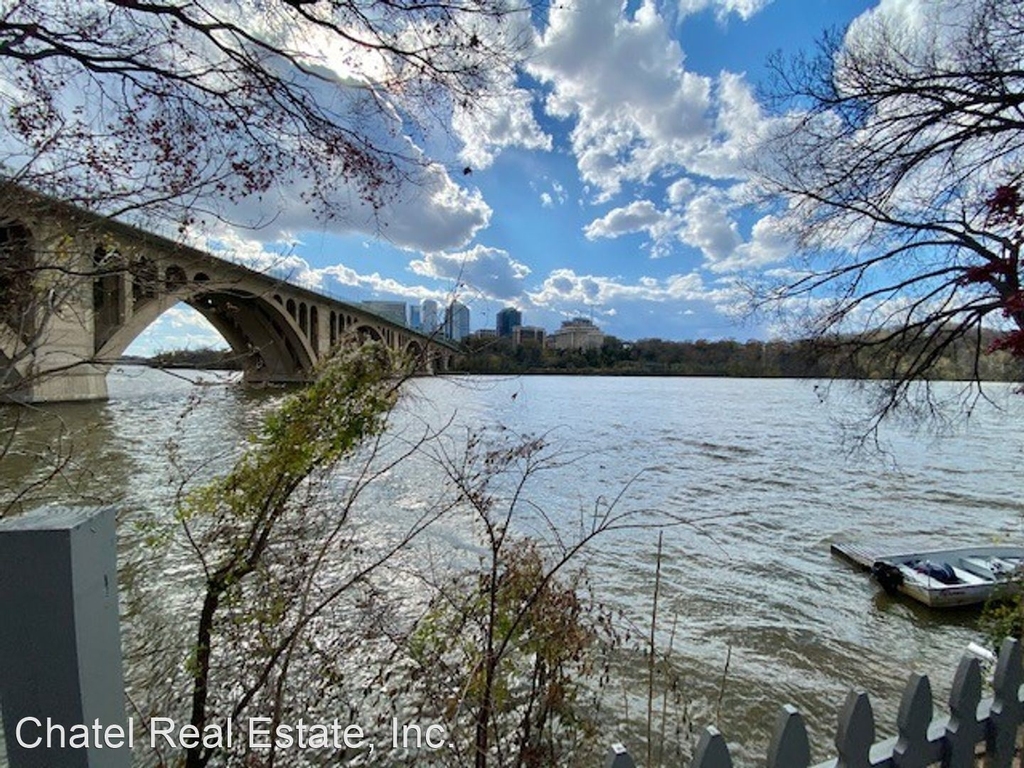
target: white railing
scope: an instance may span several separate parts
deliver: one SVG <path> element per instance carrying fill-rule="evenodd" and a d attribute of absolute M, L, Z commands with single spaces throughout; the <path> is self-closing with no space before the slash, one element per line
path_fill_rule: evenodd
<path fill-rule="evenodd" d="M 897 736 L 877 743 L 874 716 L 867 693 L 851 691 L 840 713 L 835 743 L 838 758 L 819 764 L 814 768 L 922 768 L 933 764 L 948 768 L 973 768 L 976 764 L 976 746 L 983 744 L 987 768 L 1012 768 L 1017 732 L 1024 718 L 1020 692 L 1022 681 L 1022 662 L 1020 645 L 1008 638 L 1003 644 L 995 667 L 992 697 L 981 700 L 982 678 L 980 662 L 975 656 L 965 655 L 959 664 L 948 703 L 950 715 L 933 719 L 933 699 L 928 676 L 911 674 L 902 697 L 897 718 Z M 785 705 L 779 715 L 768 750 L 766 768 L 811 768 L 809 741 L 803 717 L 793 706 Z M 708 727 L 702 735 L 689 768 L 732 768 L 733 763 L 725 739 L 716 728 Z M 636 764 L 622 745 L 616 743 L 609 751 L 604 768 L 635 768 Z"/>

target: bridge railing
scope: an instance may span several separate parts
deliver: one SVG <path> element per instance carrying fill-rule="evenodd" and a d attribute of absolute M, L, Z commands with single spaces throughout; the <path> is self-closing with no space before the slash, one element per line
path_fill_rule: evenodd
<path fill-rule="evenodd" d="M 966 654 L 959 663 L 948 702 L 949 714 L 933 719 L 933 698 L 928 676 L 912 673 L 905 688 L 898 712 L 895 737 L 877 742 L 875 720 L 869 697 L 865 692 L 851 691 L 841 711 L 834 743 L 838 757 L 820 764 L 814 768 L 923 768 L 937 763 L 947 768 L 974 768 L 978 745 L 983 745 L 987 768 L 1009 768 L 1013 765 L 1018 731 L 1024 718 L 1024 707 L 1021 702 L 1022 668 L 1021 648 L 1015 640 L 1008 639 L 1003 643 L 995 666 L 992 696 L 983 700 L 981 665 L 976 657 Z M 807 768 L 811 766 L 810 743 L 803 718 L 796 708 L 786 704 L 779 713 L 767 755 L 767 768 Z M 690 768 L 732 768 L 733 762 L 726 739 L 717 729 L 710 727 L 703 732 Z M 635 768 L 636 764 L 622 744 L 614 744 L 607 755 L 604 768 Z"/>

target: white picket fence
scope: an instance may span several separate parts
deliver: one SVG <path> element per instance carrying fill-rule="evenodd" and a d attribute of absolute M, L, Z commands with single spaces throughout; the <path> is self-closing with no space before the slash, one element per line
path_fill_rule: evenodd
<path fill-rule="evenodd" d="M 1021 702 L 1022 668 L 1021 649 L 1016 641 L 1007 639 L 1001 647 L 993 677 L 993 696 L 983 701 L 981 665 L 977 658 L 966 654 L 960 662 L 949 698 L 949 715 L 933 719 L 933 699 L 928 676 L 912 674 L 902 697 L 897 719 L 897 736 L 877 743 L 874 716 L 867 693 L 851 691 L 840 713 L 835 745 L 838 757 L 814 768 L 921 768 L 936 764 L 946 768 L 972 768 L 976 763 L 976 746 L 984 743 L 987 768 L 1012 768 L 1017 732 L 1024 718 L 1024 707 Z M 793 706 L 785 705 L 780 712 L 767 755 L 767 768 L 810 768 L 809 740 L 803 718 Z M 702 735 L 690 768 L 733 768 L 726 740 L 716 728 L 708 727 Z M 621 744 L 615 744 L 609 751 L 604 768 L 635 768 L 636 764 Z"/>

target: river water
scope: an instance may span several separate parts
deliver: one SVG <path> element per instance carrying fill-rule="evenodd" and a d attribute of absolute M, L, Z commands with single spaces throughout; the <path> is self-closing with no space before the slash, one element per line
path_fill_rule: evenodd
<path fill-rule="evenodd" d="M 940 707 L 967 642 L 979 639 L 975 613 L 936 613 L 885 597 L 864 575 L 829 555 L 830 542 L 849 541 L 899 550 L 1022 540 L 1019 472 L 1024 448 L 1024 400 L 1004 385 L 989 385 L 970 418 L 943 432 L 912 425 L 885 424 L 876 443 L 856 451 L 841 420 L 859 415 L 867 405 L 853 390 L 788 380 L 547 376 L 515 378 L 422 379 L 412 382 L 398 421 L 451 425 L 449 434 L 480 427 L 545 436 L 553 456 L 566 460 L 529 487 L 532 501 L 566 523 L 611 499 L 637 523 L 675 522 L 664 529 L 657 636 L 667 660 L 655 692 L 676 679 L 679 699 L 665 725 L 689 752 L 702 726 L 716 722 L 742 762 L 763 757 L 779 705 L 792 702 L 807 716 L 816 760 L 831 754 L 837 710 L 851 687 L 871 692 L 880 735 L 891 734 L 903 684 L 911 671 L 928 672 Z M 2 462 L 0 489 L 6 502 L 63 461 L 58 477 L 26 493 L 19 506 L 76 501 L 117 504 L 127 512 L 168 504 L 182 469 L 206 476 L 226 466 L 275 394 L 247 392 L 209 373 L 177 375 L 126 367 L 111 374 L 109 402 L 0 411 L 0 427 L 16 424 L 18 450 Z M 649 632 L 659 530 L 643 525 L 598 539 L 586 559 L 599 600 L 619 609 L 639 634 Z M 641 652 L 622 651 L 609 704 L 622 722 L 642 723 L 648 673 Z M 378 499 L 383 508 L 415 509 L 417 494 L 428 495 L 432 478 L 416 467 L 388 479 Z M 433 542 L 472 551 L 471 533 L 451 528 L 438 533 Z M 637 728 L 612 724 L 602 739 L 636 741 Z M 173 469 L 168 459 L 168 440 L 180 446 L 181 466 Z M 960 385 L 944 384 L 939 391 L 954 395 Z"/>

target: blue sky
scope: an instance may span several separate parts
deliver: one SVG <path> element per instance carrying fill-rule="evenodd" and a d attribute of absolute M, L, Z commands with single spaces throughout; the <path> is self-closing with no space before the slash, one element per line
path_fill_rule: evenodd
<path fill-rule="evenodd" d="M 644 0 L 569 0 L 539 19 L 530 56 L 515 82 L 503 84 L 503 96 L 471 115 L 451 114 L 444 140 L 432 142 L 430 153 L 438 162 L 426 183 L 405 192 L 383 212 L 380 231 L 371 223 L 346 220 L 324 224 L 282 202 L 271 226 L 255 231 L 223 230 L 206 234 L 208 244 L 244 261 L 287 265 L 296 279 L 350 301 L 446 299 L 454 295 L 471 307 L 471 328 L 494 328 L 496 312 L 506 305 L 522 309 L 525 323 L 553 329 L 571 315 L 591 316 L 604 331 L 624 339 L 765 338 L 774 330 L 744 317 L 736 279 L 783 261 L 792 249 L 770 211 L 749 205 L 744 159 L 771 116 L 758 99 L 770 53 L 810 50 L 825 28 L 844 27 L 865 12 L 901 13 L 910 18 L 928 0 L 882 0 L 881 9 L 860 0 L 683 0 L 662 4 Z M 152 325 L 128 351 L 134 353 L 224 343 L 199 315 L 181 304 Z"/>

